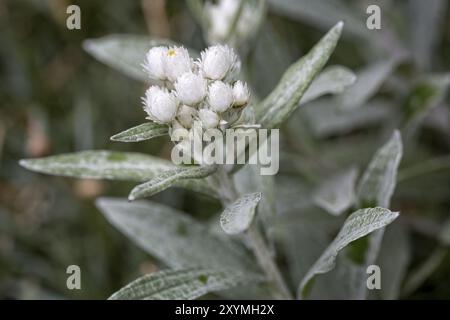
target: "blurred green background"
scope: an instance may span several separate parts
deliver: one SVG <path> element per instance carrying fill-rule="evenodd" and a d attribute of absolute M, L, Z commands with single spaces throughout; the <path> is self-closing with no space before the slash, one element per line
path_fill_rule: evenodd
<path fill-rule="evenodd" d="M 117 231 L 112 228 L 94 206 L 94 199 L 100 195 L 125 196 L 133 185 L 128 183 L 79 180 L 46 176 L 27 171 L 18 165 L 18 159 L 91 149 L 131 150 L 168 157 L 171 148 L 165 137 L 138 144 L 123 144 L 111 142 L 109 136 L 144 121 L 140 98 L 147 87 L 98 62 L 83 50 L 82 44 L 85 39 L 116 33 L 148 34 L 158 37 L 169 38 L 199 50 L 206 46 L 201 30 L 184 1 L 144 0 L 127 1 L 1 0 L 0 6 L 0 299 L 104 299 L 119 288 L 140 275 L 157 270 L 157 264 Z M 273 88 L 286 68 L 308 50 L 324 32 L 323 25 L 286 15 L 269 5 L 268 17 L 264 21 L 259 34 L 240 49 L 245 56 L 245 72 L 257 95 L 263 97 Z M 424 262 L 437 245 L 432 233 L 450 216 L 450 176 L 448 172 L 423 177 L 398 185 L 394 208 L 414 214 L 412 231 L 409 235 L 413 250 L 408 270 L 413 270 Z M 322 150 L 346 149 L 351 158 L 341 161 L 365 163 L 380 144 L 380 140 L 368 137 L 383 130 L 380 125 L 372 123 L 370 127 L 358 127 L 320 139 L 321 147 L 315 147 L 319 140 L 305 133 L 301 139 L 287 124 L 283 129 L 282 143 L 287 153 L 297 155 L 284 159 L 279 178 L 307 171 L 314 166 L 314 154 L 319 154 L 326 160 L 327 154 Z M 399 106 L 406 103 L 409 94 L 395 95 L 392 88 L 403 90 L 405 80 L 424 72 L 448 71 L 450 67 L 450 31 L 449 6 L 444 7 L 439 28 L 429 32 L 440 32 L 431 57 L 400 65 L 398 75 L 389 79 L 387 89 L 382 87 L 378 95 L 389 99 Z M 436 108 L 435 121 L 423 127 L 415 137 L 415 145 L 422 145 L 421 152 L 410 152 L 404 163 L 416 163 L 429 156 L 445 156 L 450 152 L 449 97 Z M 408 42 L 410 26 L 417 17 L 408 15 L 408 1 L 381 1 L 383 12 L 391 22 L 387 27 L 394 34 L 384 44 L 393 50 L 397 49 L 399 39 L 415 55 L 414 41 Z M 330 64 L 340 64 L 355 70 L 374 60 L 383 60 L 389 56 L 384 50 L 374 50 L 363 41 L 347 36 L 340 42 Z M 415 299 L 450 298 L 450 259 L 445 248 L 441 259 L 418 289 L 404 297 Z M 200 217 L 207 217 L 219 208 L 216 203 L 176 189 L 169 189 L 154 198 L 159 201 L 185 210 Z M 82 290 L 68 290 L 66 286 L 66 267 L 73 264 L 80 265 L 82 272 Z M 81 7 L 81 30 L 67 30 L 66 25 L 66 7 L 73 3 Z M 371 1 L 343 1 L 354 11 L 364 18 L 364 9 Z"/>

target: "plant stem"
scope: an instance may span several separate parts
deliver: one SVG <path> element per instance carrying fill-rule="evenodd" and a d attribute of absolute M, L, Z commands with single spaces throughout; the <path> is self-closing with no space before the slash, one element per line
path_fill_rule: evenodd
<path fill-rule="evenodd" d="M 273 258 L 271 253 L 266 244 L 256 224 L 253 224 L 249 229 L 246 234 L 246 238 L 258 261 L 261 267 L 265 273 L 268 279 L 269 283 L 274 290 L 274 294 L 277 299 L 294 299 L 286 284 Z"/>
<path fill-rule="evenodd" d="M 254 222 L 245 235 L 247 241 L 249 246 L 253 252 L 261 268 L 264 272 L 267 278 L 274 295 L 278 299 L 294 299 L 286 284 L 273 258 L 273 256 L 261 234 L 256 222 Z M 234 182 L 226 172 L 221 168 L 219 168 L 218 172 L 222 188 L 222 201 L 224 205 L 228 205 L 238 198 L 238 193 Z"/>

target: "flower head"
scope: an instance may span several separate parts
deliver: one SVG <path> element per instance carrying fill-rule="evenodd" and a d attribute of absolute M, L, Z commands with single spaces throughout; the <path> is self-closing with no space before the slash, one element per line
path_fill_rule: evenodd
<path fill-rule="evenodd" d="M 163 68 L 166 75 L 169 80 L 173 82 L 177 80 L 178 77 L 187 72 L 192 71 L 193 66 L 193 62 L 189 55 L 188 50 L 183 47 L 178 47 L 170 47 L 167 51 L 164 57 L 163 62 Z"/>
<path fill-rule="evenodd" d="M 233 90 L 234 106 L 239 107 L 246 105 L 248 103 L 250 96 L 250 92 L 246 84 L 241 81 L 237 81 L 233 86 Z"/>
<path fill-rule="evenodd" d="M 220 119 L 217 113 L 211 110 L 207 109 L 200 109 L 198 114 L 203 127 L 206 129 L 212 128 L 216 128 L 219 124 Z"/>
<path fill-rule="evenodd" d="M 163 89 L 157 86 L 152 86 L 147 90 L 144 99 L 143 97 L 144 107 L 144 111 L 146 111 L 149 119 L 159 123 L 168 123 L 172 121 L 175 117 L 177 112 L 178 104 L 176 97 L 165 89 Z"/>
<path fill-rule="evenodd" d="M 178 77 L 174 85 L 177 95 L 178 99 L 183 103 L 187 105 L 194 105 L 198 103 L 203 100 L 206 95 L 207 91 L 207 82 L 201 75 L 195 74 L 191 72 L 187 72 Z"/>
<path fill-rule="evenodd" d="M 231 86 L 221 81 L 215 81 L 209 86 L 208 95 L 208 100 L 211 110 L 221 113 L 226 111 L 233 103 L 233 90 Z"/>
<path fill-rule="evenodd" d="M 217 45 L 208 48 L 201 53 L 200 67 L 203 74 L 206 78 L 213 80 L 233 79 L 240 70 L 240 62 L 238 58 L 233 49 L 225 45 Z"/>
<path fill-rule="evenodd" d="M 166 47 L 158 46 L 160 47 L 154 47 L 150 49 L 146 55 L 146 60 L 144 64 L 144 70 L 148 73 L 150 78 L 156 80 L 166 80 L 166 75 L 163 66 L 163 60 L 164 60 L 168 50 Z"/>

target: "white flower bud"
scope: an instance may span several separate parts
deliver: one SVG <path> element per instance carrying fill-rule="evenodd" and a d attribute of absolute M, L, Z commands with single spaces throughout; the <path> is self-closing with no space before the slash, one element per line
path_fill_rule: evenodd
<path fill-rule="evenodd" d="M 231 86 L 221 81 L 215 81 L 209 86 L 208 99 L 209 104 L 212 110 L 220 113 L 224 112 L 232 105 L 233 101 L 233 90 Z"/>
<path fill-rule="evenodd" d="M 177 118 L 180 124 L 185 128 L 191 128 L 192 124 L 193 124 L 194 118 L 197 114 L 197 110 L 191 107 L 184 105 L 182 105 L 179 109 L 178 111 Z"/>
<path fill-rule="evenodd" d="M 246 83 L 243 83 L 242 81 L 238 81 L 233 85 L 233 90 L 234 106 L 239 107 L 246 105 L 248 103 L 250 96 L 250 92 L 248 88 Z"/>
<path fill-rule="evenodd" d="M 189 55 L 188 51 L 183 47 L 170 47 L 167 51 L 164 57 L 163 62 L 163 68 L 166 75 L 169 80 L 173 82 L 180 76 L 184 73 L 192 71 L 193 62 Z"/>
<path fill-rule="evenodd" d="M 209 79 L 216 80 L 221 80 L 227 78 L 234 78 L 239 71 L 240 67 L 240 62 L 238 58 L 233 49 L 225 45 L 217 45 L 208 48 L 201 53 L 200 67 L 202 71 L 204 76 Z"/>
<path fill-rule="evenodd" d="M 194 105 L 198 103 L 203 100 L 206 95 L 207 89 L 207 82 L 201 75 L 195 74 L 191 72 L 188 72 L 181 75 L 176 81 L 174 85 L 178 99 L 183 103 L 187 105 Z"/>
<path fill-rule="evenodd" d="M 201 121 L 202 125 L 205 129 L 214 128 L 216 128 L 219 124 L 220 119 L 216 112 L 206 109 L 201 109 L 198 114 Z"/>
<path fill-rule="evenodd" d="M 160 87 L 156 86 L 152 86 L 147 90 L 143 99 L 144 105 L 144 111 L 146 111 L 148 115 L 148 119 L 160 123 L 169 123 L 174 119 L 177 112 L 178 104 L 176 97 L 165 89 L 161 89 Z"/>
<path fill-rule="evenodd" d="M 163 66 L 163 60 L 167 54 L 168 48 L 160 46 L 158 47 L 154 47 L 149 50 L 146 55 L 146 60 L 144 64 L 144 70 L 148 73 L 150 78 L 156 80 L 165 80 L 166 77 Z"/>

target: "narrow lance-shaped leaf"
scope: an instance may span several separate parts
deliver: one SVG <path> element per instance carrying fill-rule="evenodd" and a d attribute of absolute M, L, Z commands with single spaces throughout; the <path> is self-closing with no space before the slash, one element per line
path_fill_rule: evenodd
<path fill-rule="evenodd" d="M 253 276 L 232 270 L 201 268 L 187 268 L 189 269 L 171 270 L 165 270 L 146 275 L 135 280 L 112 295 L 108 300 L 140 300 L 144 299 L 149 300 L 192 300 L 208 293 L 228 289 L 240 285 L 251 283 L 255 283 L 261 281 L 261 277 Z"/>
<path fill-rule="evenodd" d="M 397 171 L 402 155 L 402 143 L 399 131 L 395 131 L 389 141 L 381 148 L 377 152 L 370 163 L 367 169 L 360 180 L 357 190 L 357 197 L 359 206 L 376 205 L 385 207 L 389 206 L 390 200 L 395 188 Z"/>
<path fill-rule="evenodd" d="M 399 133 L 395 131 L 390 140 L 377 151 L 360 181 L 357 194 L 359 207 L 376 205 L 381 206 L 388 207 L 395 187 L 397 171 L 402 154 L 402 145 Z M 380 229 L 373 233 L 366 239 L 362 239 L 349 245 L 348 250 L 353 252 L 352 261 L 348 261 L 344 267 L 351 269 L 356 268 L 360 270 L 359 275 L 353 277 L 355 292 L 354 298 L 361 299 L 365 299 L 367 294 L 366 280 L 366 276 L 363 271 L 370 265 L 375 263 L 381 247 L 384 233 L 384 229 Z"/>
<path fill-rule="evenodd" d="M 102 198 L 97 201 L 97 206 L 109 221 L 112 224 L 144 250 L 171 268 L 183 268 L 195 266 L 204 267 L 232 269 L 238 272 L 253 274 L 259 273 L 255 264 L 243 247 L 227 239 L 223 239 L 211 233 L 206 225 L 200 223 L 185 213 L 158 203 L 144 200 L 131 203 L 125 200 L 110 198 Z"/>
<path fill-rule="evenodd" d="M 272 92 L 256 109 L 257 120 L 264 128 L 273 128 L 279 126 L 298 106 L 300 100 L 315 77 L 327 62 L 335 47 L 342 31 L 343 23 L 339 22 L 303 57 L 286 71 L 276 88 Z"/>
<path fill-rule="evenodd" d="M 21 160 L 19 164 L 30 170 L 42 173 L 63 176 L 79 178 L 100 179 L 134 181 L 148 181 L 162 172 L 176 168 L 171 162 L 149 155 L 137 153 L 105 151 L 101 150 L 95 151 L 85 151 L 42 158 Z M 200 180 L 181 180 L 174 185 L 212 196 L 217 198 L 217 193 L 209 181 L 204 179 Z"/>
<path fill-rule="evenodd" d="M 398 56 L 390 59 L 377 62 L 370 65 L 357 72 L 357 81 L 336 99 L 338 104 L 339 104 L 340 108 L 349 110 L 361 107 L 377 92 L 383 83 L 394 70 L 396 66 L 401 59 Z"/>
<path fill-rule="evenodd" d="M 414 58 L 418 66 L 422 69 L 429 69 L 437 46 L 441 38 L 447 11 L 446 8 L 449 1 L 441 0 L 430 1 L 414 0 L 408 1 L 408 20 L 409 22 L 408 29 L 411 41 L 411 47 L 410 51 Z"/>
<path fill-rule="evenodd" d="M 351 71 L 347 68 L 340 66 L 330 66 L 320 73 L 317 77 L 311 84 L 301 99 L 299 104 L 305 104 L 326 94 L 336 94 L 344 92 L 345 89 L 353 84 L 356 80 L 356 75 Z"/>
<path fill-rule="evenodd" d="M 220 218 L 220 223 L 223 230 L 228 234 L 232 235 L 241 233 L 247 230 L 250 226 L 252 222 L 256 212 L 256 208 L 258 204 L 261 199 L 261 192 L 247 194 L 241 197 L 233 203 L 225 208 Z"/>
<path fill-rule="evenodd" d="M 312 101 L 304 107 L 301 111 L 303 111 L 299 118 L 302 116 L 307 118 L 306 120 L 315 136 L 322 137 L 350 132 L 352 130 L 363 127 L 366 128 L 371 125 L 377 125 L 390 115 L 391 105 L 382 100 L 377 100 L 371 101 L 364 106 L 351 110 L 345 110 L 341 108 L 335 98 L 328 97 L 318 100 Z"/>
<path fill-rule="evenodd" d="M 177 168 L 170 170 L 162 172 L 152 179 L 144 183 L 137 186 L 133 189 L 129 195 L 128 199 L 132 201 L 137 199 L 151 196 L 168 188 L 178 181 L 188 179 L 197 179 L 204 178 L 212 174 L 216 170 L 216 166 L 194 166 L 190 167 L 185 167 Z"/>
<path fill-rule="evenodd" d="M 398 217 L 398 213 L 380 207 L 361 209 L 351 214 L 347 219 L 337 236 L 311 268 L 302 280 L 299 287 L 298 295 L 301 299 L 306 297 L 308 286 L 316 275 L 326 273 L 330 271 L 334 268 L 337 255 L 340 251 L 352 242 L 367 235 L 376 230 L 382 228 L 390 223 Z"/>
<path fill-rule="evenodd" d="M 109 138 L 113 141 L 128 142 L 138 142 L 151 139 L 155 137 L 166 135 L 168 132 L 168 126 L 163 124 L 159 124 L 152 122 L 147 122 L 131 128 L 119 133 Z"/>

